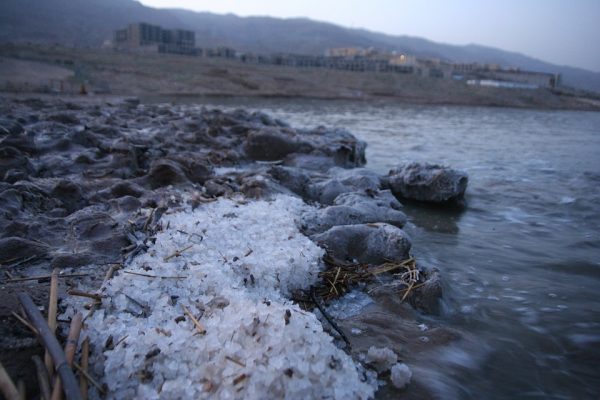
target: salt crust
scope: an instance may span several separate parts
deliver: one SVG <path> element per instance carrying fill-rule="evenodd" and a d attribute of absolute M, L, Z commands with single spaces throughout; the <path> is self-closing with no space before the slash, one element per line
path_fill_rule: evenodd
<path fill-rule="evenodd" d="M 391 369 L 391 373 L 390 378 L 393 384 L 396 388 L 401 389 L 405 387 L 405 386 L 409 384 L 412 376 L 412 372 L 406 364 L 402 363 L 396 363 Z"/>
<path fill-rule="evenodd" d="M 372 345 L 368 350 L 366 357 L 366 361 L 374 366 L 377 371 L 381 373 L 390 369 L 393 364 L 397 363 L 398 359 L 397 354 L 387 347 L 378 348 Z"/>
<path fill-rule="evenodd" d="M 121 272 L 110 280 L 103 289 L 104 298 L 102 308 L 87 320 L 85 334 L 89 335 L 93 348 L 92 371 L 108 385 L 109 398 L 169 399 L 192 398 L 247 399 L 282 398 L 290 399 L 323 398 L 347 399 L 372 397 L 376 388 L 365 382 L 361 368 L 343 351 L 336 347 L 313 313 L 303 311 L 287 299 L 293 289 L 307 287 L 316 281 L 323 251 L 299 232 L 296 222 L 308 208 L 301 200 L 288 196 L 276 196 L 273 201 L 258 201 L 242 204 L 224 198 L 198 208 L 163 216 L 162 222 L 165 229 L 157 234 L 156 243 L 126 267 L 125 271 L 158 276 L 185 276 L 185 279 L 150 278 Z M 176 318 L 183 315 L 183 304 L 198 317 L 206 330 L 206 335 L 197 334 L 190 319 L 176 322 Z M 166 257 L 191 245 L 183 254 L 164 261 Z M 114 350 L 105 349 L 108 336 L 113 336 Z"/>

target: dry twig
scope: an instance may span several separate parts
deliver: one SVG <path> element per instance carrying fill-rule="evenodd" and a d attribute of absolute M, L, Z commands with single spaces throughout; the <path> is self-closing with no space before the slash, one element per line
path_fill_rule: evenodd
<path fill-rule="evenodd" d="M 182 305 L 183 310 L 186 315 L 191 319 L 195 326 L 199 334 L 205 334 L 206 332 L 205 328 L 203 326 L 193 315 L 185 305 Z"/>
<path fill-rule="evenodd" d="M 19 400 L 20 397 L 17 388 L 10 377 L 1 363 L 0 364 L 0 389 L 5 399 L 10 400 Z"/>
<path fill-rule="evenodd" d="M 81 398 L 78 385 L 74 375 L 68 364 L 66 357 L 59 343 L 33 301 L 30 296 L 25 293 L 20 293 L 18 297 L 31 323 L 39 333 L 39 339 L 48 351 L 54 363 L 55 368 L 62 381 L 64 388 L 65 395 L 68 400 L 78 400 Z"/>

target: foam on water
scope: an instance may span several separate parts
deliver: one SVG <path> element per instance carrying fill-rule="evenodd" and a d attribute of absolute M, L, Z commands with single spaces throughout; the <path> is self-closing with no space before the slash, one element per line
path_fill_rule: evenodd
<path fill-rule="evenodd" d="M 94 372 L 108 386 L 109 398 L 221 398 L 368 398 L 375 394 L 373 384 L 366 383 L 362 367 L 334 344 L 314 314 L 303 311 L 287 299 L 292 290 L 309 286 L 316 281 L 324 251 L 299 232 L 295 221 L 307 207 L 298 199 L 280 195 L 275 200 L 244 203 L 222 199 L 198 208 L 163 216 L 163 226 L 168 227 L 156 235 L 156 243 L 107 283 L 101 292 L 105 297 L 101 308 L 87 321 L 85 335 L 89 335 L 92 343 Z M 198 333 L 189 317 L 184 320 L 184 305 L 196 316 L 207 332 L 203 335 Z M 113 337 L 114 349 L 104 347 L 109 336 Z M 161 277 L 157 278 L 135 275 L 130 272 Z M 178 250 L 183 250 L 180 256 L 171 256 Z"/>

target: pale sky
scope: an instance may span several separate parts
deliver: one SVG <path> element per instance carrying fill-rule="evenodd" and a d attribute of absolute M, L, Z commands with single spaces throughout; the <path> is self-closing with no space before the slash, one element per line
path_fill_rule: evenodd
<path fill-rule="evenodd" d="M 269 16 L 285 18 L 302 17 L 329 22 L 348 27 L 363 28 L 388 34 L 418 36 L 438 42 L 460 45 L 474 43 L 518 52 L 560 65 L 569 65 L 600 72 L 600 0 L 138 0 L 143 4 L 159 8 L 183 8 L 198 11 L 208 11 L 221 14 L 232 13 L 241 16 Z"/>

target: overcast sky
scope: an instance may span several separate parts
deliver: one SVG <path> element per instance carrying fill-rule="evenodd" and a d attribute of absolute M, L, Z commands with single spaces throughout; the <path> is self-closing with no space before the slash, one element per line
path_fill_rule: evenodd
<path fill-rule="evenodd" d="M 219 13 L 233 13 L 241 16 L 306 17 L 316 20 L 331 22 L 348 27 L 361 28 L 392 34 L 417 36 L 444 43 L 457 44 L 475 43 L 523 53 L 553 63 L 580 67 L 600 72 L 600 0 L 139 0 L 143 4 L 154 7 L 182 8 Z"/>

